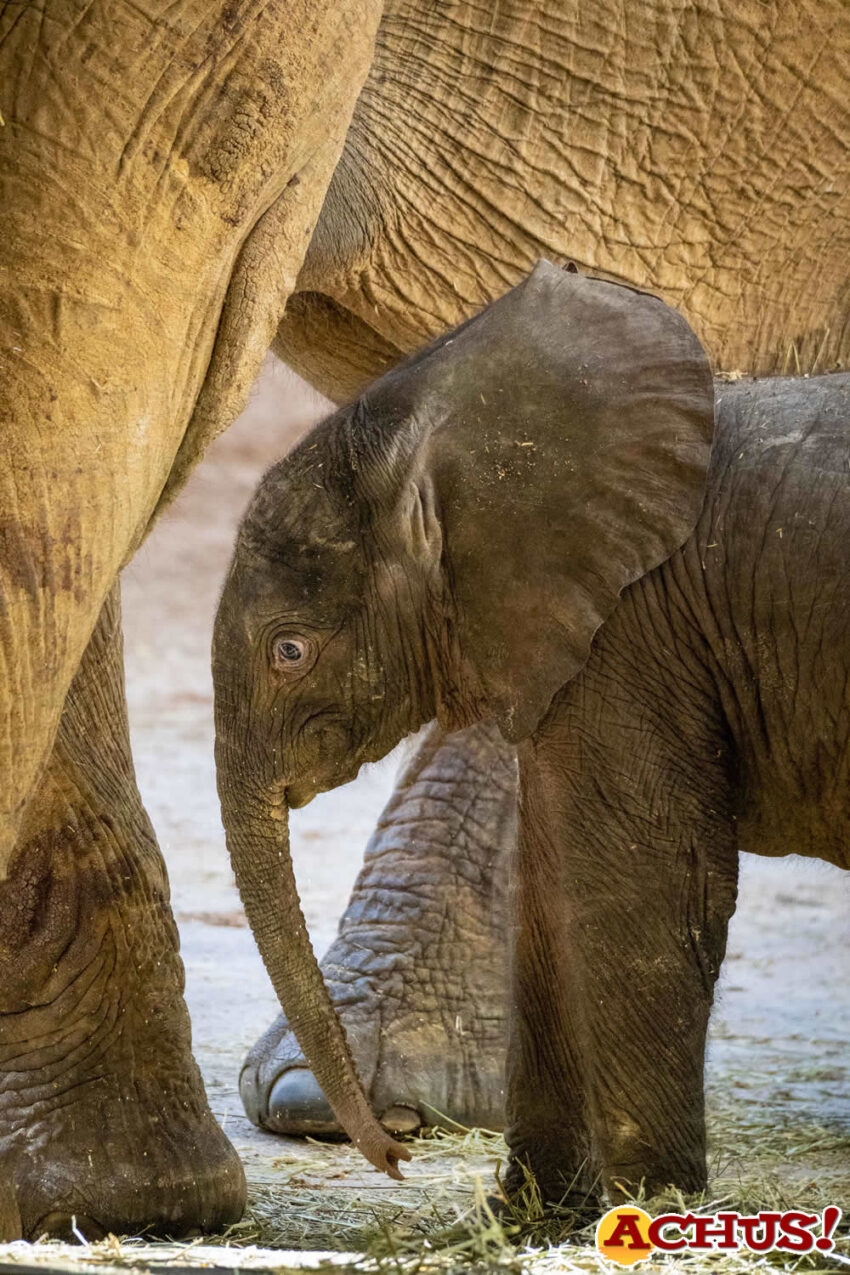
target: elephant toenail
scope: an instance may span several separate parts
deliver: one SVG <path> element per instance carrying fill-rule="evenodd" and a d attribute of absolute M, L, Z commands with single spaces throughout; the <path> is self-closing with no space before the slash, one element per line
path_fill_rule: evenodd
<path fill-rule="evenodd" d="M 401 1105 L 394 1105 L 385 1111 L 381 1118 L 381 1123 L 386 1130 L 394 1134 L 407 1134 L 416 1132 L 422 1125 L 423 1121 L 419 1113 L 410 1107 Z"/>
<path fill-rule="evenodd" d="M 60 1211 L 52 1211 L 42 1217 L 38 1223 L 31 1229 L 31 1238 L 35 1240 L 45 1235 L 52 1239 L 64 1240 L 71 1243 L 88 1243 L 106 1238 L 106 1232 L 101 1225 L 87 1216 Z"/>
<path fill-rule="evenodd" d="M 330 1106 L 313 1074 L 305 1068 L 292 1068 L 281 1075 L 274 1083 L 269 1098 L 267 1126 L 277 1132 L 299 1135 L 319 1135 L 340 1134 L 340 1128 Z"/>
<path fill-rule="evenodd" d="M 246 1063 L 243 1067 L 239 1079 L 239 1085 L 240 1095 L 247 1115 L 254 1124 L 260 1126 L 264 1124 L 267 1111 L 264 1101 L 264 1092 L 259 1080 L 256 1067 Z"/>

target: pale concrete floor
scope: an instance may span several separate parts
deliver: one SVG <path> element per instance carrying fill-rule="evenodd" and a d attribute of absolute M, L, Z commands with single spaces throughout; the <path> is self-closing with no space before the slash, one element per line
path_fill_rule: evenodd
<path fill-rule="evenodd" d="M 235 1084 L 244 1052 L 276 1014 L 275 999 L 242 915 L 226 856 L 215 790 L 209 649 L 212 618 L 237 519 L 260 475 L 324 409 L 321 401 L 271 358 L 243 417 L 212 448 L 181 497 L 125 573 L 123 582 L 128 694 L 139 783 L 168 863 L 187 973 L 187 996 L 193 1021 L 195 1049 L 216 1111 L 249 1167 L 249 1176 L 260 1174 L 286 1147 L 288 1142 L 256 1132 L 242 1114 Z M 789 1185 L 813 1175 L 827 1175 L 839 1204 L 850 1205 L 850 875 L 804 860 L 764 861 L 744 857 L 740 900 L 712 1023 L 708 1078 L 713 1110 L 766 1145 L 772 1130 L 801 1128 L 801 1138 L 821 1143 L 778 1165 Z M 392 758 L 293 815 L 293 850 L 308 924 L 318 952 L 331 940 L 377 815 L 392 786 L 395 764 Z"/>

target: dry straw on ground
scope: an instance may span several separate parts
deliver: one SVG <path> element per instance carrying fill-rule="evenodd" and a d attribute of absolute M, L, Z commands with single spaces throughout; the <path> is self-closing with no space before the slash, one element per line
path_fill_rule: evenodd
<path fill-rule="evenodd" d="M 169 1275 L 178 1267 L 244 1269 L 281 1272 L 308 1269 L 425 1275 L 431 1272 L 498 1271 L 551 1275 L 555 1272 L 602 1272 L 614 1269 L 598 1257 L 594 1244 L 596 1214 L 572 1209 L 544 1212 L 533 1182 L 510 1211 L 497 1210 L 492 1201 L 506 1149 L 501 1136 L 481 1130 L 435 1133 L 416 1141 L 414 1164 L 402 1186 L 362 1170 L 362 1162 L 349 1145 L 285 1142 L 271 1170 L 250 1175 L 250 1204 L 245 1218 L 221 1237 L 181 1245 L 113 1239 L 83 1247 L 49 1244 L 0 1247 L 0 1264 L 58 1270 L 149 1271 Z M 712 1197 L 684 1200 L 678 1194 L 639 1203 L 649 1211 L 714 1211 L 721 1206 L 754 1213 L 761 1208 L 820 1210 L 847 1197 L 850 1137 L 816 1124 L 795 1122 L 772 1126 L 715 1108 L 712 1120 Z M 742 1252 L 729 1256 L 670 1255 L 641 1264 L 641 1273 L 661 1270 L 732 1275 L 755 1270 L 836 1271 L 850 1268 L 850 1234 L 840 1228 L 835 1254 L 802 1257 Z"/>

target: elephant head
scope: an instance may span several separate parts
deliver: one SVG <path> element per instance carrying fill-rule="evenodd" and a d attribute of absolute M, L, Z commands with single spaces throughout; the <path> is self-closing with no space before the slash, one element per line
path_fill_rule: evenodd
<path fill-rule="evenodd" d="M 214 655 L 219 788 L 228 843 L 247 914 L 278 995 L 313 1071 L 341 1123 L 372 1162 L 393 1172 L 403 1152 L 372 1118 L 306 936 L 289 857 L 287 811 L 346 781 L 436 714 L 450 729 L 489 715 L 512 742 L 532 735 L 556 693 L 584 664 L 595 632 L 615 607 L 621 590 L 674 552 L 690 534 L 700 510 L 713 426 L 713 383 L 703 351 L 684 320 L 658 299 L 631 289 L 565 272 L 542 262 L 525 281 L 474 318 L 401 364 L 320 425 L 264 477 L 242 523 L 216 621 Z"/>

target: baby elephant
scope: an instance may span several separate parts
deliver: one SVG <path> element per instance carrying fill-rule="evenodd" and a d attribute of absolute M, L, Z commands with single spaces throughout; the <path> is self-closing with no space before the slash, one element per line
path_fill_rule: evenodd
<path fill-rule="evenodd" d="M 695 336 L 676 313 L 651 296 L 540 264 L 528 279 L 477 317 L 405 362 L 327 420 L 264 478 L 244 519 L 217 619 L 214 650 L 219 784 L 228 843 L 250 923 L 290 1023 L 339 1120 L 371 1161 L 394 1174 L 405 1151 L 374 1121 L 307 940 L 288 852 L 287 811 L 342 783 L 434 716 L 450 731 L 489 717 L 518 749 L 520 788 L 507 1115 L 511 1190 L 530 1166 L 548 1199 L 583 1199 L 596 1183 L 609 1198 L 640 1185 L 700 1190 L 706 1181 L 703 1072 L 707 1020 L 736 894 L 737 851 L 806 853 L 848 867 L 850 624 L 850 374 L 719 385 L 716 407 L 710 370 Z"/>

